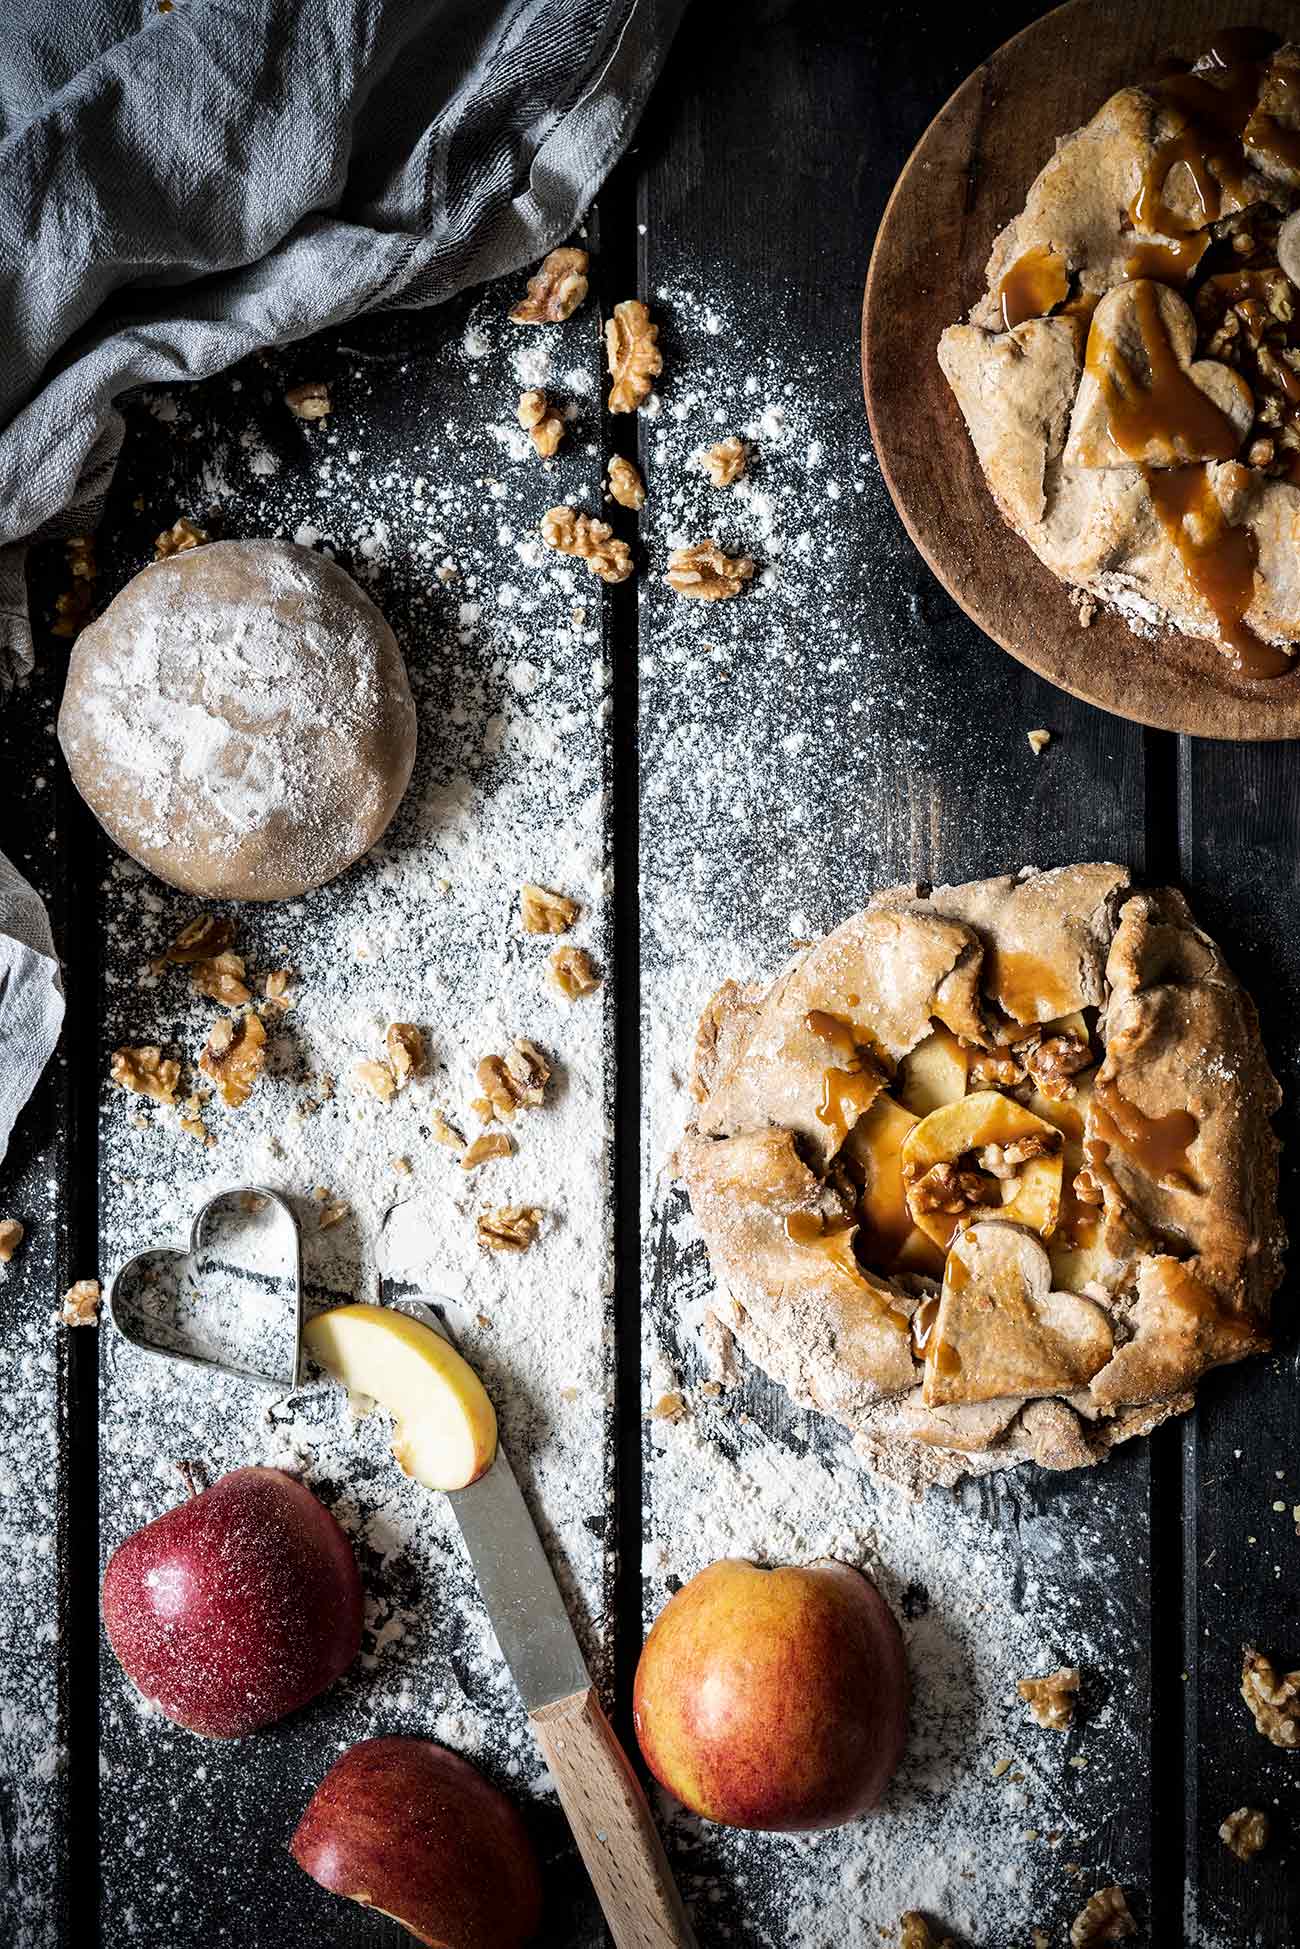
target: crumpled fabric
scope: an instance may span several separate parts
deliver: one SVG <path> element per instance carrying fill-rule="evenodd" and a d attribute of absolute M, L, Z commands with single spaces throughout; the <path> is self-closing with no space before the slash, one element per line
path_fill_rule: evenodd
<path fill-rule="evenodd" d="M 28 1099 L 58 1041 L 64 1014 L 64 998 L 58 963 L 43 902 L 21 874 L 0 853 L 0 1051 L 0 1159 L 7 1150 L 15 1119 Z"/>
<path fill-rule="evenodd" d="M 33 661 L 23 570 L 26 543 L 94 527 L 120 450 L 124 425 L 114 403 L 134 386 L 205 378 L 257 350 L 290 342 L 369 310 L 433 305 L 469 286 L 528 266 L 569 235 L 629 138 L 687 0 L 175 0 L 162 12 L 159 0 L 5 0 L 0 22 L 0 663 L 21 672 Z"/>

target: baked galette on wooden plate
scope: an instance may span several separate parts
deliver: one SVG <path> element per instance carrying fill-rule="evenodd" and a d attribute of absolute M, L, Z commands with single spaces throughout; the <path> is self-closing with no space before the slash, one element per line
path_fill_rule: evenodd
<path fill-rule="evenodd" d="M 1164 626 L 1214 641 L 1240 675 L 1267 680 L 1291 671 L 1300 641 L 1300 47 L 1241 29 L 1226 33 L 1197 60 L 1115 93 L 1085 126 L 1065 136 L 1030 188 L 1023 210 L 993 242 L 984 296 L 939 340 L 939 362 L 961 408 L 986 481 L 1003 517 L 1083 604 L 1105 602 L 1143 630 Z"/>
<path fill-rule="evenodd" d="M 1277 1144 L 1269 1120 L 1281 1097 L 1261 1046 L 1254 1006 L 1176 890 L 1136 891 L 1120 866 L 1087 864 L 943 887 L 889 889 L 792 962 L 768 987 L 727 982 L 709 1002 L 698 1030 L 692 1083 L 698 1109 L 676 1155 L 722 1294 L 716 1314 L 746 1353 L 800 1402 L 839 1419 L 868 1464 L 912 1486 L 1032 1460 L 1053 1469 L 1083 1466 L 1190 1405 L 1196 1380 L 1208 1369 L 1265 1349 L 1284 1239 L 1277 1206 Z"/>

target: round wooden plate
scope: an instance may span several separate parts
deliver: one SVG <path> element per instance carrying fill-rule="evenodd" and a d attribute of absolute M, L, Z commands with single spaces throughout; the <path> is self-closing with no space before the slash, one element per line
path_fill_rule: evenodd
<path fill-rule="evenodd" d="M 1062 585 L 1003 522 L 985 484 L 959 410 L 936 360 L 941 330 L 963 317 L 984 289 L 987 258 L 996 233 L 1021 209 L 1029 186 L 1061 137 L 1086 121 L 1117 88 L 1139 81 L 1170 51 L 1194 56 L 1225 25 L 1258 25 L 1294 35 L 1298 11 L 1281 0 L 1070 0 L 1005 44 L 962 85 L 921 138 L 887 205 L 870 263 L 862 319 L 862 369 L 869 421 L 882 472 L 911 538 L 951 595 L 983 630 L 1024 664 L 1063 689 L 1122 717 L 1172 731 L 1243 741 L 1300 737 L 1300 668 L 1270 682 L 1241 678 L 1213 645 L 1168 630 L 1144 639 L 1106 608 L 1084 629 Z"/>

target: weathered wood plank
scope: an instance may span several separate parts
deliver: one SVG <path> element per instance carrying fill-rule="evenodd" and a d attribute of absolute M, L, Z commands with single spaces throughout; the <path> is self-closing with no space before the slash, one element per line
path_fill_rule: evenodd
<path fill-rule="evenodd" d="M 939 591 L 898 525 L 869 451 L 854 358 L 861 285 L 874 223 L 909 146 L 956 80 L 1024 16 L 1012 8 L 927 36 L 905 8 L 859 9 L 730 6 L 710 21 L 726 59 L 705 61 L 683 40 L 642 137 L 642 288 L 662 320 L 666 364 L 658 416 L 643 422 L 650 577 L 642 606 L 641 719 L 647 1399 L 679 1386 L 690 1404 L 684 1422 L 651 1422 L 645 1452 L 647 1618 L 701 1564 L 725 1553 L 784 1558 L 839 1552 L 870 1561 L 906 1620 L 917 1690 L 912 1753 L 877 1819 L 807 1845 L 675 1821 L 672 1833 L 706 1943 L 806 1945 L 872 1939 L 918 1905 L 983 1946 L 1025 1941 L 1031 1922 L 1059 1933 L 1094 1886 L 1119 1877 L 1145 1906 L 1149 1856 L 1148 1453 L 1138 1446 L 1089 1476 L 1050 1479 L 1023 1471 L 909 1508 L 859 1470 L 831 1427 L 752 1374 L 718 1402 L 699 1391 L 707 1370 L 694 1332 L 709 1294 L 708 1270 L 664 1161 L 689 1107 L 680 1085 L 696 1010 L 722 976 L 775 972 L 795 937 L 824 932 L 881 884 L 1107 856 L 1145 867 L 1144 735 L 1049 690 L 986 642 Z M 690 609 L 662 587 L 666 546 L 706 534 L 758 557 L 763 580 L 733 603 Z M 1014 1679 L 1068 1657 L 1085 1664 L 1093 1703 L 1069 1742 L 1030 1729 L 1014 1700 Z M 752 490 L 719 494 L 688 469 L 693 448 L 735 430 L 756 444 Z M 1045 758 L 1032 757 L 1025 732 L 1043 724 L 1055 734 Z"/>
<path fill-rule="evenodd" d="M 499 1402 L 503 1435 L 541 1521 L 598 1677 L 606 1674 L 615 1539 L 610 1528 L 611 1375 L 604 1156 L 609 995 L 569 1008 L 544 987 L 547 943 L 523 937 L 515 914 L 520 883 L 533 877 L 577 894 L 586 909 L 578 933 L 604 959 L 604 661 L 599 606 L 580 567 L 553 572 L 528 539 L 542 511 L 568 491 L 591 505 L 599 490 L 591 440 L 598 329 L 590 312 L 561 334 L 521 335 L 504 320 L 512 293 L 493 288 L 441 315 L 372 321 L 211 383 L 137 404 L 100 551 L 110 591 L 152 554 L 152 537 L 181 512 L 233 536 L 281 531 L 332 549 L 372 592 L 402 641 L 416 694 L 422 741 L 413 788 L 383 845 L 339 882 L 287 907 L 234 909 L 240 949 L 259 972 L 287 964 L 300 981 L 265 1078 L 244 1111 L 204 1110 L 217 1147 L 206 1151 L 137 1100 L 106 1088 L 100 1122 L 104 1271 L 146 1243 L 180 1237 L 203 1194 L 230 1182 L 269 1181 L 296 1199 L 311 1303 L 376 1295 L 380 1275 L 448 1296 L 459 1337 Z M 101 1393 L 103 1552 L 177 1497 L 176 1461 L 196 1458 L 208 1479 L 244 1462 L 273 1461 L 300 1470 L 353 1533 L 369 1598 L 363 1656 L 336 1689 L 288 1722 L 246 1741 L 208 1746 L 145 1711 L 105 1646 L 102 1659 L 103 1821 L 101 1927 L 113 1940 L 270 1946 L 316 1932 L 337 1943 L 388 1943 L 392 1925 L 317 1890 L 288 1858 L 285 1844 L 313 1787 L 344 1745 L 379 1732 L 440 1737 L 524 1797 L 550 1867 L 553 1939 L 584 1945 L 599 1939 L 594 1904 L 553 1801 L 537 1799 L 543 1771 L 444 1503 L 399 1476 L 381 1419 L 350 1425 L 338 1391 L 317 1386 L 274 1399 L 235 1381 L 169 1368 L 106 1336 Z M 147 966 L 196 907 L 104 851 L 100 924 L 107 940 L 99 1075 L 116 1043 L 158 1038 L 193 1062 L 215 1009 Z M 430 1134 L 435 1104 L 457 1123 L 467 1116 L 475 1063 L 518 1033 L 539 1040 L 557 1064 L 551 1103 L 516 1128 L 517 1156 L 469 1177 Z M 520 351 L 556 353 L 555 390 L 579 408 L 566 457 L 544 472 L 514 422 Z M 424 1024 L 433 1056 L 433 1079 L 382 1108 L 358 1095 L 350 1074 L 395 1018 Z M 545 1238 L 524 1260 L 483 1254 L 473 1234 L 482 1207 L 519 1200 L 546 1209 Z M 282 404 L 287 383 L 324 377 L 336 407 L 328 426 L 306 431 Z M 323 1232 L 315 1185 L 348 1202 L 349 1217 Z"/>
<path fill-rule="evenodd" d="M 1195 1764 L 1190 1773 L 1186 1838 L 1187 1940 L 1207 1944 L 1279 1944 L 1300 1939 L 1300 1887 L 1295 1758 L 1260 1737 L 1238 1693 L 1243 1640 L 1285 1660 L 1284 1670 L 1300 1665 L 1296 1586 L 1300 1565 L 1300 1469 L 1298 1465 L 1293 1272 L 1277 1299 L 1278 1352 L 1211 1377 L 1186 1436 L 1185 1475 L 1191 1542 L 1186 1563 L 1188 1728 Z M 1295 1241 L 1297 1100 L 1300 1085 L 1300 952 L 1296 932 L 1300 806 L 1293 747 L 1281 744 L 1256 751 L 1207 742 L 1183 748 L 1184 876 L 1194 902 L 1257 1001 L 1267 1048 L 1287 1099 L 1276 1124 L 1284 1142 L 1282 1207 Z M 1230 1854 L 1216 1831 L 1226 1815 L 1243 1804 L 1267 1811 L 1275 1836 L 1267 1853 L 1245 1866 Z"/>

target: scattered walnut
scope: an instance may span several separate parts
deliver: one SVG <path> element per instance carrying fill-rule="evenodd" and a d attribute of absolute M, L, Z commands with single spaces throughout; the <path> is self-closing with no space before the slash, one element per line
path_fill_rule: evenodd
<path fill-rule="evenodd" d="M 311 422 L 321 421 L 331 414 L 332 405 L 328 387 L 320 381 L 302 383 L 287 390 L 284 396 L 285 402 L 295 416 L 304 421 Z"/>
<path fill-rule="evenodd" d="M 57 596 L 54 607 L 55 619 L 52 625 L 53 634 L 64 639 L 74 638 L 89 619 L 94 607 L 94 586 L 98 575 L 93 536 L 73 536 L 65 542 L 65 555 L 72 582 L 71 589 Z"/>
<path fill-rule="evenodd" d="M 403 1155 L 390 1160 L 392 1169 L 395 1174 L 404 1176 L 412 1174 L 412 1166 L 408 1158 Z"/>
<path fill-rule="evenodd" d="M 679 596 L 703 600 L 729 599 L 737 595 L 744 583 L 752 578 L 755 572 L 755 563 L 748 557 L 728 557 L 711 539 L 671 552 L 665 580 Z"/>
<path fill-rule="evenodd" d="M 442 1112 L 435 1110 L 431 1122 L 432 1133 L 436 1141 L 449 1148 L 462 1153 L 466 1147 L 466 1141 L 461 1133 L 448 1122 Z"/>
<path fill-rule="evenodd" d="M 521 395 L 518 403 L 517 416 L 520 426 L 529 432 L 534 449 L 541 458 L 553 457 L 565 433 L 565 424 L 562 416 L 551 407 L 543 390 L 531 389 Z"/>
<path fill-rule="evenodd" d="M 1046 1729 L 1065 1731 L 1072 1726 L 1080 1683 L 1079 1668 L 1061 1668 L 1041 1678 L 1028 1678 L 1017 1681 L 1017 1692 L 1028 1704 L 1031 1717 L 1036 1724 Z"/>
<path fill-rule="evenodd" d="M 494 1251 L 523 1252 L 534 1242 L 542 1214 L 540 1208 L 513 1204 L 482 1212 L 477 1220 L 476 1231 L 480 1244 Z"/>
<path fill-rule="evenodd" d="M 570 945 L 557 948 L 549 958 L 547 977 L 549 985 L 565 999 L 572 1001 L 595 991 L 601 985 L 601 977 L 587 951 L 582 948 Z"/>
<path fill-rule="evenodd" d="M 9 1263 L 23 1240 L 25 1228 L 20 1221 L 13 1219 L 0 1220 L 0 1263 Z"/>
<path fill-rule="evenodd" d="M 122 1046 L 113 1052 L 110 1065 L 111 1080 L 128 1091 L 144 1095 L 169 1107 L 175 1104 L 181 1066 L 175 1059 L 164 1057 L 158 1045 Z"/>
<path fill-rule="evenodd" d="M 1096 1892 L 1076 1917 L 1070 1928 L 1071 1949 L 1092 1949 L 1095 1945 L 1112 1943 L 1136 1935 L 1137 1929 L 1122 1890 L 1113 1884 Z"/>
<path fill-rule="evenodd" d="M 900 1949 L 956 1949 L 950 1937 L 938 1938 L 932 1932 L 924 1916 L 919 1911 L 908 1911 L 901 1916 L 899 1924 L 899 1939 Z"/>
<path fill-rule="evenodd" d="M 642 301 L 634 299 L 618 303 L 604 326 L 608 368 L 612 381 L 608 404 L 611 413 L 635 412 L 651 392 L 651 381 L 662 372 L 662 355 L 657 345 L 658 327 L 652 322 L 647 308 Z"/>
<path fill-rule="evenodd" d="M 1018 1054 L 1006 1050 L 984 1051 L 975 1050 L 971 1054 L 968 1067 L 969 1087 L 973 1090 L 996 1088 L 1007 1090 L 1013 1089 L 1025 1081 L 1025 1071 Z"/>
<path fill-rule="evenodd" d="M 648 1412 L 647 1418 L 653 1420 L 666 1420 L 675 1422 L 683 1418 L 687 1411 L 686 1401 L 680 1392 L 673 1390 L 662 1394 Z"/>
<path fill-rule="evenodd" d="M 1064 1100 L 1077 1094 L 1071 1079 L 1093 1063 L 1092 1050 L 1085 1039 L 1070 1033 L 1063 1033 L 1032 1042 L 1017 1051 L 1028 1073 L 1042 1094 L 1050 1100 Z"/>
<path fill-rule="evenodd" d="M 386 1034 L 385 1044 L 389 1066 L 397 1089 L 401 1089 L 411 1080 L 423 1074 L 426 1061 L 425 1043 L 422 1032 L 415 1024 L 397 1022 L 390 1024 Z"/>
<path fill-rule="evenodd" d="M 390 1102 L 396 1094 L 398 1085 L 392 1069 L 387 1062 L 367 1059 L 355 1063 L 353 1071 L 354 1079 L 360 1086 L 369 1091 L 382 1102 Z"/>
<path fill-rule="evenodd" d="M 61 1323 L 70 1327 L 97 1326 L 101 1299 L 101 1287 L 97 1280 L 86 1279 L 75 1282 L 64 1295 L 58 1318 Z"/>
<path fill-rule="evenodd" d="M 562 247 L 550 252 L 535 275 L 527 280 L 527 295 L 509 313 L 510 321 L 519 324 L 534 324 L 566 321 L 585 300 L 588 290 L 589 257 L 586 251 L 572 247 Z"/>
<path fill-rule="evenodd" d="M 269 971 L 263 979 L 263 994 L 267 1002 L 281 1010 L 286 1010 L 293 1006 L 293 999 L 288 992 L 293 977 L 291 971 L 287 969 Z"/>
<path fill-rule="evenodd" d="M 199 1059 L 199 1067 L 215 1083 L 224 1103 L 231 1109 L 240 1107 L 248 1098 L 265 1062 L 265 1029 L 259 1016 L 252 1011 L 237 1018 L 223 1017 L 214 1024 Z"/>
<path fill-rule="evenodd" d="M 607 471 L 610 495 L 618 504 L 632 511 L 638 511 L 645 505 L 646 491 L 642 477 L 634 464 L 622 456 L 616 455 L 609 460 Z"/>
<path fill-rule="evenodd" d="M 180 1126 L 183 1132 L 209 1147 L 215 1144 L 215 1140 L 208 1130 L 202 1114 L 203 1104 L 206 1099 L 195 1092 L 186 1099 L 180 1119 Z"/>
<path fill-rule="evenodd" d="M 991 1184 L 977 1172 L 960 1169 L 952 1162 L 942 1162 L 932 1166 L 909 1182 L 909 1200 L 918 1213 L 936 1212 L 956 1216 L 971 1208 L 1001 1203 L 996 1184 Z"/>
<path fill-rule="evenodd" d="M 460 1159 L 461 1168 L 466 1171 L 472 1170 L 496 1158 L 510 1155 L 513 1148 L 511 1137 L 503 1131 L 488 1130 L 481 1133 L 463 1149 Z"/>
<path fill-rule="evenodd" d="M 614 537 L 609 524 L 563 505 L 550 509 L 541 521 L 541 532 L 545 544 L 560 553 L 584 561 L 589 572 L 609 584 L 621 583 L 631 574 L 633 564 L 628 544 Z"/>
<path fill-rule="evenodd" d="M 165 951 L 163 961 L 168 963 L 187 964 L 204 961 L 216 957 L 226 949 L 234 938 L 233 923 L 223 915 L 202 914 L 187 923 Z"/>
<path fill-rule="evenodd" d="M 187 519 L 181 517 L 170 528 L 157 535 L 155 542 L 156 559 L 164 559 L 195 548 L 207 542 L 209 538 L 206 532 L 196 526 Z"/>
<path fill-rule="evenodd" d="M 1051 741 L 1052 733 L 1046 728 L 1041 727 L 1027 731 L 1027 740 L 1034 755 L 1041 755 Z"/>
<path fill-rule="evenodd" d="M 1250 1646 L 1244 1646 L 1241 1694 L 1252 1714 L 1258 1732 L 1279 1747 L 1294 1748 L 1300 1745 L 1300 1670 L 1281 1675 L 1273 1661 Z"/>
<path fill-rule="evenodd" d="M 540 1049 L 529 1040 L 518 1038 L 505 1058 L 488 1055 L 477 1065 L 476 1078 L 484 1093 L 490 1114 L 511 1121 L 517 1110 L 538 1107 L 542 1104 L 546 1085 L 551 1075 L 550 1066 Z"/>
<path fill-rule="evenodd" d="M 251 991 L 245 979 L 245 963 L 242 957 L 229 949 L 215 956 L 191 963 L 191 987 L 196 994 L 233 1007 L 241 1007 L 251 999 Z"/>
<path fill-rule="evenodd" d="M 333 1228 L 350 1214 L 350 1205 L 345 1201 L 333 1198 L 327 1191 L 321 1203 L 317 1229 L 324 1230 Z"/>
<path fill-rule="evenodd" d="M 991 1144 L 984 1147 L 978 1152 L 977 1160 L 981 1169 L 1001 1180 L 1015 1177 L 1024 1165 L 1036 1158 L 1053 1155 L 1061 1148 L 1063 1137 L 1059 1131 L 1030 1133 L 1005 1145 Z"/>
<path fill-rule="evenodd" d="M 701 467 L 715 487 L 722 488 L 732 484 L 747 472 L 748 448 L 743 440 L 733 435 L 702 451 L 699 457 Z"/>
<path fill-rule="evenodd" d="M 1234 1855 L 1243 1862 L 1251 1859 L 1265 1848 L 1270 1836 L 1270 1823 L 1264 1811 L 1242 1807 L 1228 1815 L 1219 1828 L 1220 1838 Z"/>
<path fill-rule="evenodd" d="M 531 883 L 525 883 L 520 892 L 520 915 L 523 928 L 526 933 L 557 935 L 567 932 L 575 923 L 581 910 L 578 902 L 553 890 Z"/>

